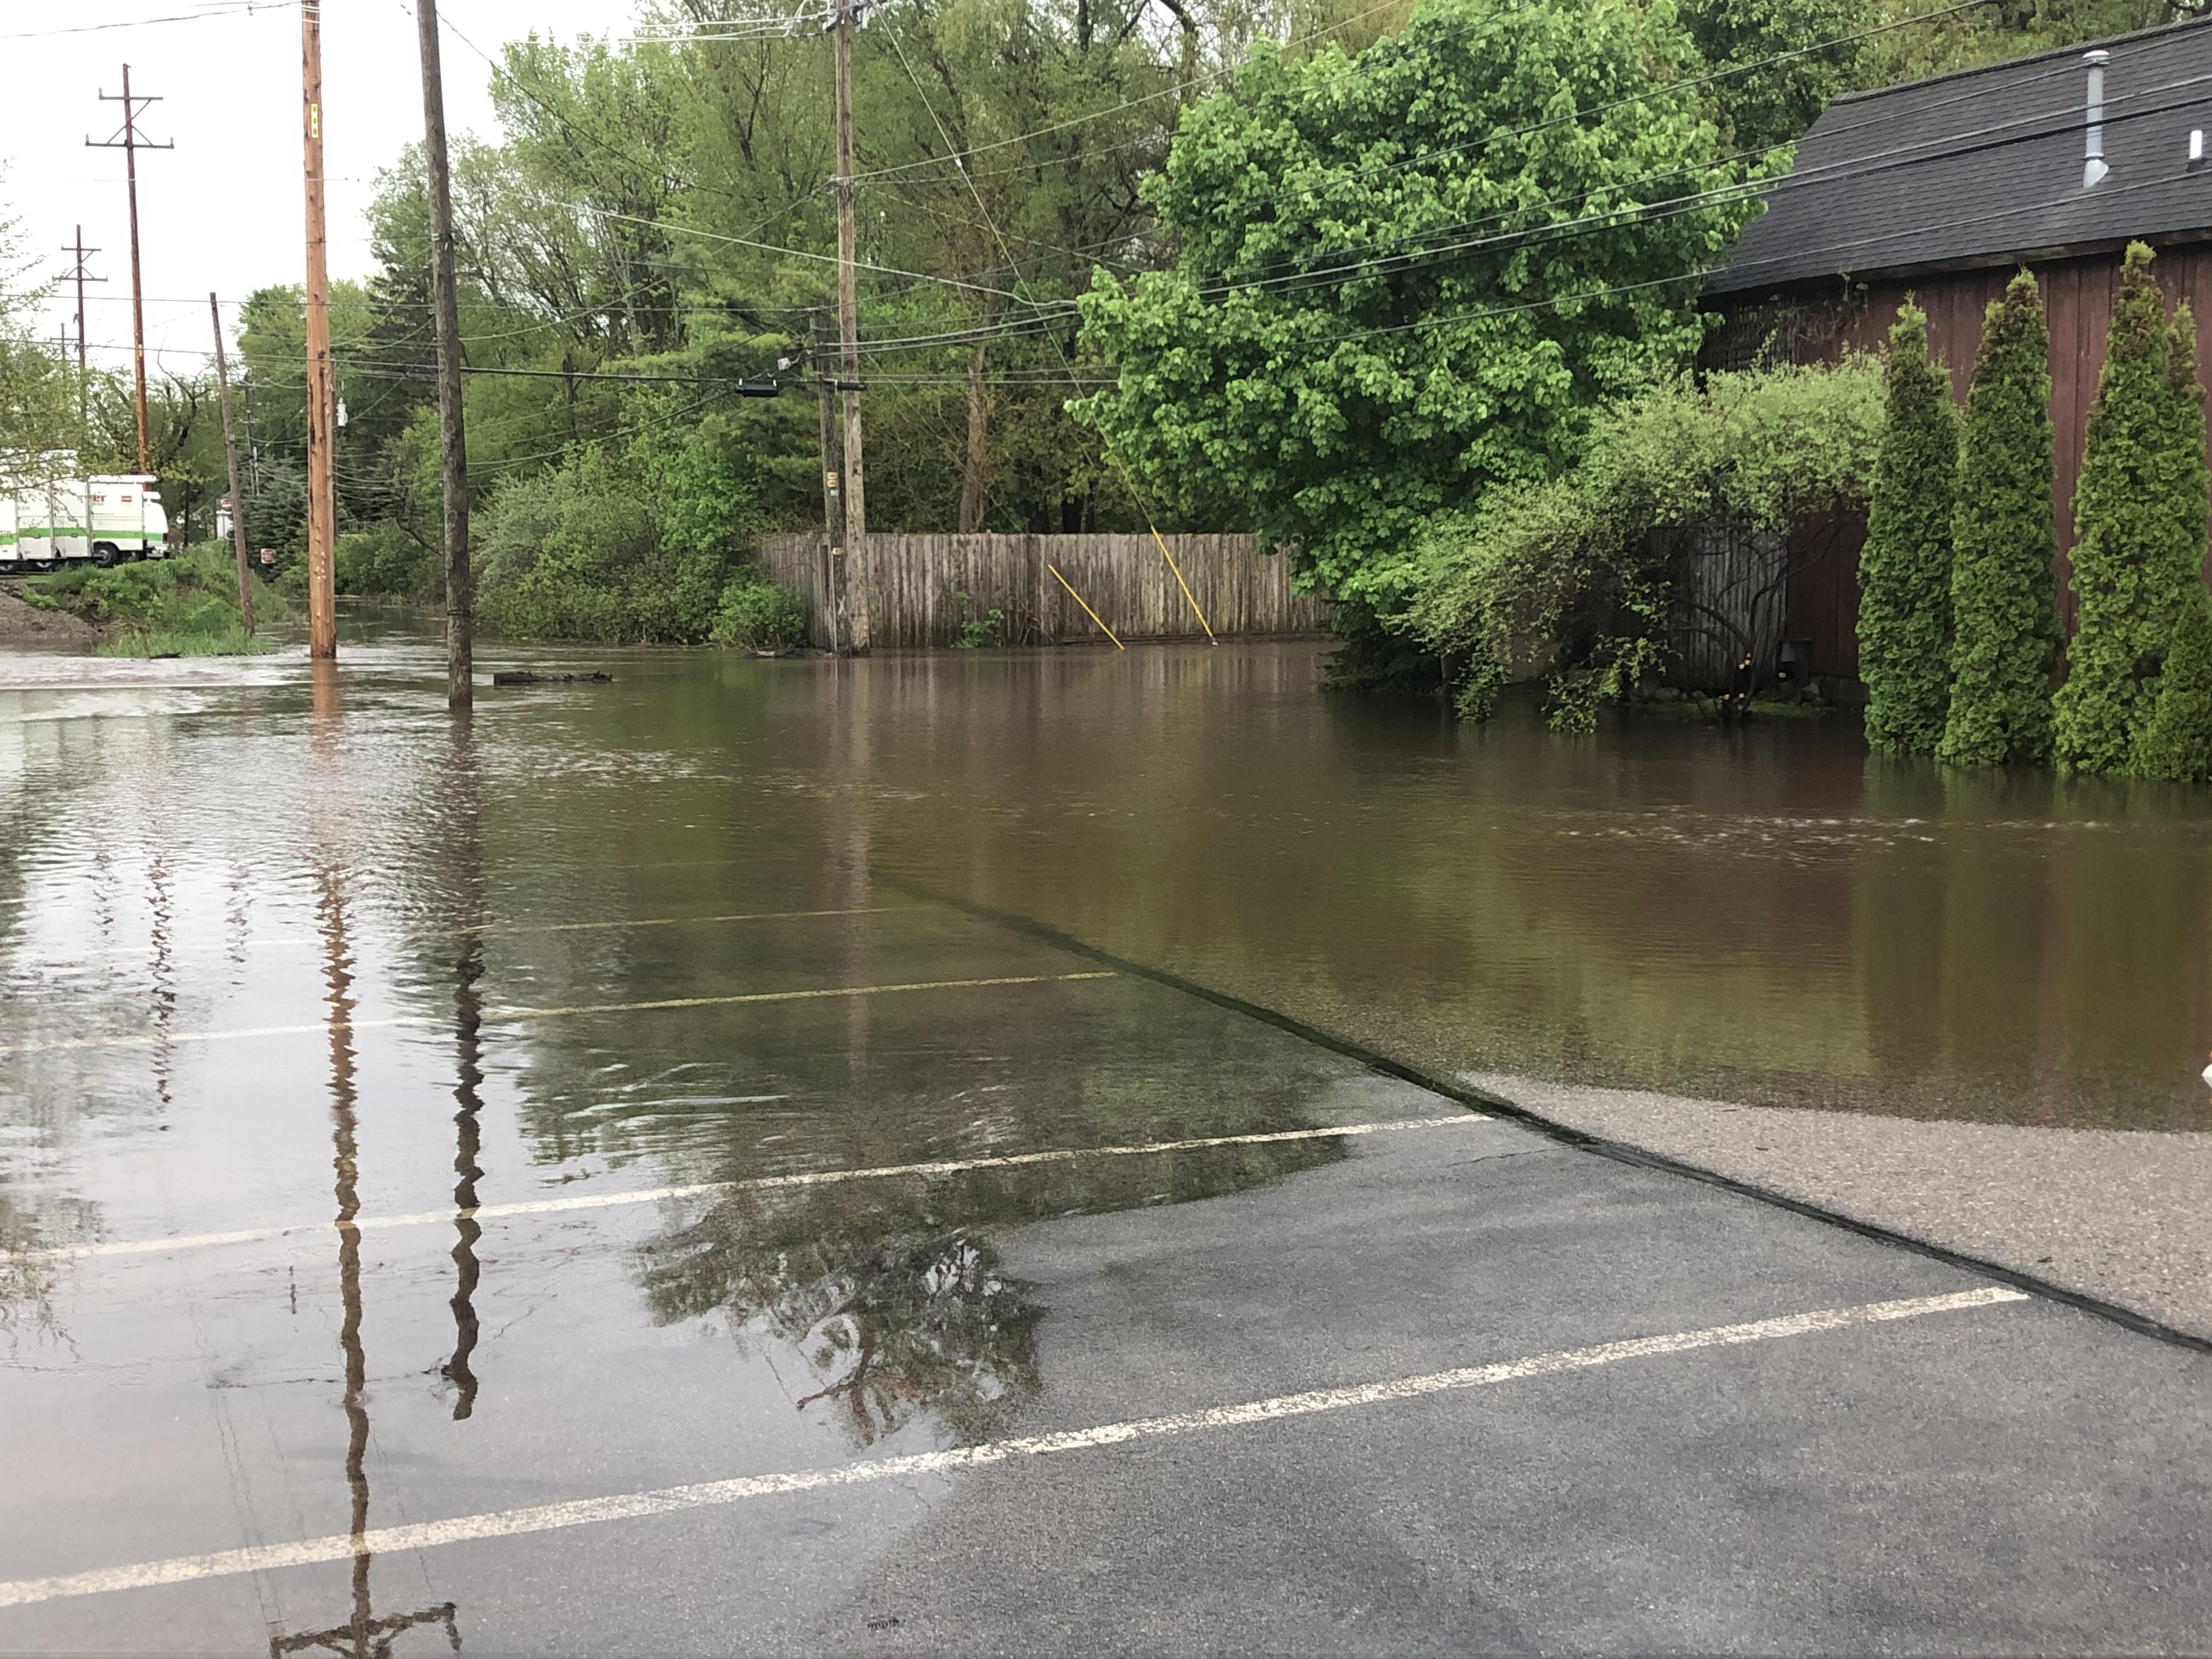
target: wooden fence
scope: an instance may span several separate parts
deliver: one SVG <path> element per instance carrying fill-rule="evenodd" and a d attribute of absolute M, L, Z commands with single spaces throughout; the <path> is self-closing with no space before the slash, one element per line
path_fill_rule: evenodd
<path fill-rule="evenodd" d="M 1101 640 L 1104 637 L 1051 572 L 1054 567 L 1124 641 L 1204 636 L 1159 547 L 1149 535 L 884 534 L 866 537 L 866 557 L 852 574 L 854 589 L 870 593 L 872 644 L 880 648 L 952 646 L 960 641 L 963 627 L 1001 612 L 998 639 L 1006 644 L 1055 644 Z M 1289 560 L 1261 553 L 1253 535 L 1170 535 L 1164 538 L 1214 633 L 1220 637 L 1313 633 L 1327 629 L 1331 608 L 1327 599 L 1291 592 Z M 760 555 L 769 574 L 799 592 L 805 606 L 811 644 L 830 646 L 826 543 L 818 533 L 764 537 Z"/>

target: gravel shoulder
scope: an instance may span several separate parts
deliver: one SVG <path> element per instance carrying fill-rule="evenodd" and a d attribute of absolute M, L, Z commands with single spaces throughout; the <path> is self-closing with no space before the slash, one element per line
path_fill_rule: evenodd
<path fill-rule="evenodd" d="M 1463 1079 L 1554 1121 L 1795 1197 L 1923 1241 L 2000 1263 L 2212 1339 L 2212 1138 L 2164 1133 L 2088 1130 L 1906 1120 L 1841 1112 L 1760 1107 L 1469 1073 Z"/>
<path fill-rule="evenodd" d="M 0 648 L 21 646 L 51 647 L 90 647 L 100 636 L 98 629 L 81 618 L 68 614 L 42 611 L 27 605 L 14 592 L 0 587 Z"/>

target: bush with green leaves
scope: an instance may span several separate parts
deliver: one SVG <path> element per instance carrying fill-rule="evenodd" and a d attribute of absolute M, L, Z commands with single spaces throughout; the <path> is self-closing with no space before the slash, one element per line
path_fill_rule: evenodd
<path fill-rule="evenodd" d="M 443 550 L 418 540 L 400 520 L 386 520 L 338 535 L 334 550 L 334 580 L 337 592 L 349 596 L 405 599 L 426 603 L 444 597 Z"/>
<path fill-rule="evenodd" d="M 2194 782 L 2212 781 L 2212 592 L 2200 580 L 2186 590 L 2172 629 L 2155 703 L 2130 757 L 2130 771 L 2145 777 Z"/>
<path fill-rule="evenodd" d="M 731 574 L 756 524 L 756 496 L 747 459 L 716 422 L 675 434 L 663 399 L 638 399 L 647 421 L 643 430 L 619 449 L 599 443 L 579 447 L 554 471 L 513 479 L 495 495 L 484 517 L 477 575 L 477 613 L 494 629 L 514 635 L 602 642 L 698 643 L 713 636 Z"/>
<path fill-rule="evenodd" d="M 144 641 L 155 638 L 162 649 L 201 654 L 209 641 L 222 642 L 224 651 L 248 648 L 245 646 L 234 552 L 228 544 L 203 544 L 171 558 L 125 562 L 104 569 L 85 565 L 26 580 L 21 592 L 34 607 L 69 612 L 100 626 L 117 649 L 125 654 L 144 654 Z M 288 606 L 281 596 L 257 577 L 252 581 L 258 623 L 286 615 Z"/>
<path fill-rule="evenodd" d="M 2081 480 L 2073 502 L 2076 538 L 2071 555 L 2071 584 L 2077 599 L 2075 633 L 2069 648 L 2069 674 L 2055 696 L 2055 758 L 2063 770 L 2106 772 L 2125 769 L 2154 711 L 2167 643 L 2188 585 L 2201 582 L 2205 538 L 2206 490 L 2201 407 L 2185 395 L 2179 407 L 2171 373 L 2177 330 L 2168 322 L 2164 295 L 2152 273 L 2153 250 L 2138 241 L 2128 247 L 2113 299 L 2106 357 L 2086 434 Z"/>
<path fill-rule="evenodd" d="M 1955 765 L 2043 764 L 2050 760 L 2052 738 L 2052 676 L 2060 642 L 2053 563 L 2057 550 L 2051 503 L 2054 439 L 2049 405 L 2048 334 L 2036 280 L 2023 269 L 1989 307 L 1961 431 L 1958 504 L 1954 526 L 1952 696 L 1937 758 Z"/>
<path fill-rule="evenodd" d="M 1599 413 L 1582 460 L 1554 479 L 1492 490 L 1474 513 L 1433 519 L 1414 546 L 1415 595 L 1403 618 L 1406 631 L 1453 666 L 1461 714 L 1486 719 L 1507 682 L 1548 675 L 1553 723 L 1565 729 L 1589 729 L 1600 704 L 1620 697 L 1646 675 L 1665 671 L 1679 649 L 1685 577 L 1700 531 L 1718 526 L 1741 536 L 1781 538 L 1796 524 L 1862 507 L 1872 484 L 1883 431 L 1882 372 L 1872 359 L 1851 357 L 1841 363 L 1667 378 Z M 1729 618 L 1705 617 L 1702 627 L 1727 627 Z"/>
<path fill-rule="evenodd" d="M 1860 557 L 1857 631 L 1860 671 L 1869 695 L 1864 728 L 1869 746 L 1882 753 L 1933 754 L 1942 736 L 1950 694 L 1952 543 L 1958 463 L 1958 425 L 1948 371 L 1929 357 L 1926 315 L 1908 298 L 1893 327 L 1885 365 L 1886 422 L 1868 510 L 1868 533 Z"/>
<path fill-rule="evenodd" d="M 723 590 L 711 635 L 715 643 L 757 650 L 786 650 L 805 644 L 806 619 L 801 599 L 789 588 L 772 580 L 757 568 L 748 566 L 732 576 Z"/>

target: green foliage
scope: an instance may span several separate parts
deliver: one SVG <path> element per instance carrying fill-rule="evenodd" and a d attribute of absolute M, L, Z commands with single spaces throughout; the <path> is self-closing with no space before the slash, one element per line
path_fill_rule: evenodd
<path fill-rule="evenodd" d="M 1925 315 L 1908 298 L 1892 329 L 1885 370 L 1887 394 L 1885 427 L 1869 507 L 1867 538 L 1860 557 L 1859 666 L 1869 696 L 1864 721 L 1868 742 L 1878 752 L 1932 755 L 1942 738 L 1948 705 L 1953 545 L 1959 442 L 1948 372 L 1929 359 Z"/>
<path fill-rule="evenodd" d="M 755 526 L 743 459 L 728 454 L 728 434 L 714 422 L 684 434 L 672 429 L 678 405 L 663 397 L 633 399 L 642 428 L 619 452 L 602 444 L 585 444 L 551 473 L 516 477 L 500 490 L 484 516 L 477 574 L 477 611 L 490 627 L 511 635 L 605 642 L 697 643 L 713 635 L 733 564 Z"/>
<path fill-rule="evenodd" d="M 799 596 L 754 568 L 745 568 L 732 574 L 723 590 L 711 635 L 714 643 L 758 650 L 785 650 L 805 644 L 806 620 Z"/>
<path fill-rule="evenodd" d="M 2060 643 L 2053 564 L 2057 550 L 2051 504 L 2054 437 L 2049 407 L 2048 336 L 2036 280 L 2023 269 L 1989 307 L 1961 431 L 1959 498 L 1954 532 L 1952 698 L 1937 758 L 1956 765 L 2042 764 L 2050 759 L 2052 738 L 2051 676 Z"/>
<path fill-rule="evenodd" d="M 276 648 L 265 634 L 246 634 L 241 626 L 235 623 L 213 631 L 130 630 L 94 646 L 94 654 L 100 656 L 143 659 L 157 658 L 263 654 Z"/>
<path fill-rule="evenodd" d="M 396 599 L 428 602 L 442 597 L 444 587 L 443 549 L 416 539 L 404 523 L 382 520 L 362 530 L 340 534 L 334 548 L 334 578 L 337 592 L 350 596 Z"/>
<path fill-rule="evenodd" d="M 1679 605 L 1695 528 L 1722 526 L 1740 534 L 1783 536 L 1792 525 L 1865 502 L 1875 471 L 1882 434 L 1883 378 L 1874 361 L 1854 358 L 1835 367 L 1792 367 L 1665 380 L 1598 414 L 1583 460 L 1555 479 L 1493 489 L 1474 514 L 1434 519 L 1416 546 L 1414 597 L 1404 617 L 1407 631 L 1455 665 L 1461 713 L 1486 719 L 1506 683 L 1548 671 L 1554 724 L 1587 730 L 1601 702 L 1619 698 L 1645 675 L 1664 670 L 1678 650 Z"/>
<path fill-rule="evenodd" d="M 234 554 L 228 545 L 203 544 L 173 558 L 122 563 L 105 570 L 85 565 L 24 581 L 21 590 L 25 599 L 39 608 L 66 611 L 99 625 L 110 635 L 107 654 L 216 654 L 242 649 L 234 641 L 245 638 L 237 599 Z M 258 623 L 283 617 L 289 606 L 275 591 L 256 579 L 253 585 Z"/>
<path fill-rule="evenodd" d="M 1715 71 L 1735 71 L 1717 83 L 1715 102 L 1734 149 L 1758 149 L 1793 143 L 1805 132 L 1832 98 L 1859 85 L 1866 43 L 1847 40 L 1877 21 L 1875 0 L 1683 0 L 1680 17 L 1704 61 Z"/>
<path fill-rule="evenodd" d="M 2124 770 L 2153 714 L 2168 637 L 2187 585 L 2202 580 L 2206 504 L 2203 422 L 2179 420 L 2169 379 L 2171 330 L 2148 245 L 2129 246 L 2113 300 L 2106 359 L 2087 426 L 2080 482 L 2074 500 L 2075 533 L 2070 581 L 2077 599 L 2075 634 L 2069 650 L 2069 675 L 2055 697 L 2055 757 L 2061 769 L 2098 772 Z"/>
<path fill-rule="evenodd" d="M 1265 539 L 1294 550 L 1303 581 L 1386 614 L 1395 605 L 1424 525 L 1499 484 L 1541 481 L 1573 459 L 1597 408 L 1685 360 L 1704 336 L 1696 281 L 1755 209 L 1728 199 L 1664 215 L 1628 216 L 1597 233 L 1579 222 L 1648 196 L 1653 177 L 1685 198 L 1742 181 L 1696 95 L 1647 95 L 1702 67 L 1669 9 L 1601 0 L 1558 8 L 1485 0 L 1425 0 L 1405 31 L 1351 60 L 1330 48 L 1297 62 L 1263 50 L 1232 87 L 1187 108 L 1165 170 L 1146 189 L 1180 251 L 1175 268 L 1124 281 L 1102 273 L 1083 302 L 1086 349 L 1117 368 L 1118 381 L 1080 406 L 1116 452 L 1170 503 L 1258 528 Z"/>
<path fill-rule="evenodd" d="M 2174 621 L 2153 714 L 2136 743 L 2130 769 L 2144 777 L 2195 782 L 2212 781 L 2212 594 L 2200 580 L 2187 588 Z"/>

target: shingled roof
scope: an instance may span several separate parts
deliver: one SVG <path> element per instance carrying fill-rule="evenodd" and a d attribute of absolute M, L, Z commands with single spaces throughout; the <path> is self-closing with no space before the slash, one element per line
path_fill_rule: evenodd
<path fill-rule="evenodd" d="M 2191 21 L 2095 43 L 2107 51 L 2104 145 L 2110 173 L 2092 188 L 2083 188 L 2086 72 L 2081 46 L 1838 99 L 1798 144 L 1792 171 L 1768 193 L 1766 211 L 1748 226 L 1729 262 L 1707 282 L 1708 295 L 1762 293 L 1843 275 L 1872 277 L 1929 270 L 1963 270 L 2115 248 L 2132 238 L 2169 242 L 2212 239 L 2212 162 L 2191 169 L 2186 157 L 2191 130 L 2212 127 L 2212 21 Z"/>

